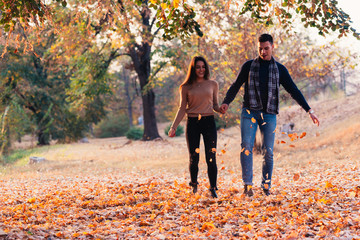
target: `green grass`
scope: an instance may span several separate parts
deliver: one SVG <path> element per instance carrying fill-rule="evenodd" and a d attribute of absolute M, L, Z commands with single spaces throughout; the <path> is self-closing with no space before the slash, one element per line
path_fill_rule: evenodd
<path fill-rule="evenodd" d="M 48 150 L 62 147 L 65 145 L 53 145 L 51 146 L 45 146 L 27 149 L 19 149 L 12 151 L 9 155 L 3 156 L 2 155 L 0 161 L 2 165 L 25 166 L 24 165 L 28 164 L 29 158 L 30 156 L 34 156 L 35 155 L 41 158 L 41 154 L 48 151 Z"/>

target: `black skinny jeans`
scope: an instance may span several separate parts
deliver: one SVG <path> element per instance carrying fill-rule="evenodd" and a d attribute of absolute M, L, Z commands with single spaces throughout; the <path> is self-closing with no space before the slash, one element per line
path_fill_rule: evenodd
<path fill-rule="evenodd" d="M 208 175 L 210 183 L 210 188 L 217 188 L 217 173 L 216 154 L 217 138 L 217 134 L 214 116 L 204 116 L 199 121 L 198 117 L 187 117 L 186 133 L 186 137 L 188 148 L 190 160 L 189 167 L 191 178 L 191 184 L 197 184 L 199 158 L 199 153 L 196 152 L 196 149 L 199 149 L 200 141 L 200 135 L 202 135 L 204 140 L 206 161 L 208 169 Z"/>

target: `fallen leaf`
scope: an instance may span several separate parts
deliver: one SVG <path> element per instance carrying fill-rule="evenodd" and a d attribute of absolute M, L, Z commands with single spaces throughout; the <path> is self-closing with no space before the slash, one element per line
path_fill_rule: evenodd
<path fill-rule="evenodd" d="M 295 181 L 299 180 L 300 176 L 300 174 L 299 173 L 295 173 L 293 176 L 293 180 Z"/>
<path fill-rule="evenodd" d="M 326 189 L 334 187 L 333 184 L 327 181 L 325 185 L 325 187 Z"/>
<path fill-rule="evenodd" d="M 214 224 L 209 222 L 205 222 L 202 226 L 201 229 L 202 231 L 207 230 L 212 230 L 216 228 Z"/>

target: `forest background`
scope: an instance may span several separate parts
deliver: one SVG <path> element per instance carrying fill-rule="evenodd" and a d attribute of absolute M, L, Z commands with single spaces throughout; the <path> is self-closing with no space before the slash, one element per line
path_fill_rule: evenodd
<path fill-rule="evenodd" d="M 308 99 L 316 98 L 330 89 L 334 92 L 352 87 L 346 84 L 356 66 L 357 53 L 346 47 L 340 47 L 336 38 L 319 45 L 318 40 L 310 37 L 305 28 L 295 28 L 293 22 L 299 21 L 306 27 L 317 29 L 319 34 L 328 36 L 332 32 L 340 38 L 350 34 L 358 38 L 357 30 L 350 26 L 349 16 L 330 2 L 328 6 L 321 1 L 304 2 L 288 1 L 271 4 L 260 1 L 233 2 L 227 1 L 199 1 L 192 4 L 185 1 L 162 2 L 158 1 L 98 1 L 91 2 L 73 1 L 58 1 L 42 6 L 45 10 L 39 14 L 30 11 L 32 5 L 9 7 L 5 1 L 3 5 L 5 12 L 13 15 L 3 15 L 1 78 L 3 120 L 2 124 L 3 134 L 2 152 L 6 153 L 13 141 L 20 141 L 25 134 L 36 136 L 38 145 L 48 145 L 52 139 L 60 143 L 76 141 L 84 137 L 112 137 L 124 135 L 131 129 L 145 140 L 159 139 L 157 123 L 171 120 L 176 112 L 179 100 L 178 87 L 184 78 L 190 58 L 195 55 L 204 55 L 210 63 L 212 78 L 220 83 L 220 102 L 227 89 L 236 77 L 242 63 L 257 56 L 256 40 L 260 33 L 269 32 L 275 36 L 275 57 L 288 68 L 294 80 Z M 234 103 L 229 114 L 217 119 L 218 126 L 230 126 L 238 122 L 238 106 Z M 288 94 L 281 92 L 284 104 L 292 104 Z M 139 121 L 143 119 L 143 129 L 132 129 Z M 240 93 L 236 102 L 242 101 Z M 50 16 L 49 9 L 55 13 Z"/>

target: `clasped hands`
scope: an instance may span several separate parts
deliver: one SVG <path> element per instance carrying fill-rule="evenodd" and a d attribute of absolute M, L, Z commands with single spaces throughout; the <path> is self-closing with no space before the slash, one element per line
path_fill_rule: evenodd
<path fill-rule="evenodd" d="M 221 114 L 225 114 L 228 109 L 229 105 L 224 103 L 220 106 L 220 112 Z"/>

